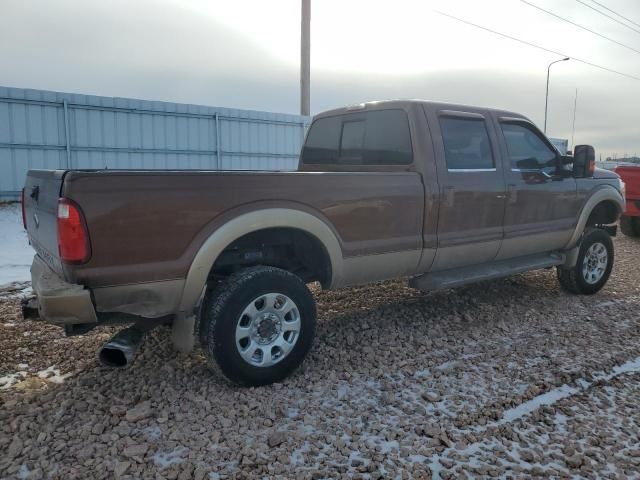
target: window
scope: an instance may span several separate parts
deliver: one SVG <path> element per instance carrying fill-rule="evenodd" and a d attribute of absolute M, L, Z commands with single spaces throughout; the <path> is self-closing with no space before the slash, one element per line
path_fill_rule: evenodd
<path fill-rule="evenodd" d="M 326 117 L 314 121 L 307 136 L 302 152 L 302 158 L 304 163 L 313 164 L 330 164 L 337 163 L 339 145 L 341 129 L 341 119 L 338 117 Z"/>
<path fill-rule="evenodd" d="M 479 170 L 496 169 L 491 149 L 489 138 L 484 119 L 466 118 L 441 117 L 440 122 L 442 133 L 447 167 L 449 171 L 464 170 Z"/>
<path fill-rule="evenodd" d="M 339 159 L 340 163 L 353 164 L 361 164 L 363 156 L 363 148 L 365 133 L 365 120 L 360 120 L 358 121 L 345 121 L 342 126 L 342 133 L 340 146 Z"/>
<path fill-rule="evenodd" d="M 404 165 L 412 163 L 412 149 L 407 115 L 403 110 L 392 109 L 355 113 L 317 119 L 312 125 L 302 152 L 302 161 L 307 164 L 378 165 Z"/>
<path fill-rule="evenodd" d="M 412 149 L 407 114 L 401 110 L 382 110 L 369 112 L 367 116 L 367 124 L 365 142 L 364 146 L 366 163 L 371 165 L 408 164 L 412 163 Z"/>
<path fill-rule="evenodd" d="M 557 154 L 540 136 L 529 127 L 521 124 L 511 123 L 503 123 L 501 125 L 507 146 L 512 169 L 517 170 L 541 170 L 548 168 L 555 170 Z"/>

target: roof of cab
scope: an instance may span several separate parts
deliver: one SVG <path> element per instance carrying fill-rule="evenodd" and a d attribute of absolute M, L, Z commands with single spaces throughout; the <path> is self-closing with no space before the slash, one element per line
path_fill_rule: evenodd
<path fill-rule="evenodd" d="M 329 110 L 319 113 L 313 117 L 317 118 L 371 110 L 390 108 L 398 108 L 407 109 L 412 106 L 417 105 L 421 105 L 438 110 L 450 110 L 474 112 L 493 112 L 499 116 L 503 116 L 515 118 L 521 118 L 530 121 L 527 117 L 518 113 L 494 108 L 456 104 L 416 99 L 411 99 L 407 100 L 396 100 L 370 101 Z"/>

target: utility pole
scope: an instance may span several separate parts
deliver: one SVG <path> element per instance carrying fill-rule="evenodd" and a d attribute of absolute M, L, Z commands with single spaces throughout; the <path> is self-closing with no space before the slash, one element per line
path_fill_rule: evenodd
<path fill-rule="evenodd" d="M 311 9 L 310 0 L 301 0 L 301 53 L 300 76 L 300 112 L 302 116 L 310 116 L 310 23 Z"/>
<path fill-rule="evenodd" d="M 575 96 L 574 101 L 573 117 L 572 128 L 571 144 L 572 152 L 575 148 L 574 139 L 575 129 L 575 125 L 576 111 L 577 103 L 578 89 L 576 88 Z"/>

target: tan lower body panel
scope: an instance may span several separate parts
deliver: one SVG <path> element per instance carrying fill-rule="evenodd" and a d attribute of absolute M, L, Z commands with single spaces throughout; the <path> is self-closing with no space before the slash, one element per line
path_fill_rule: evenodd
<path fill-rule="evenodd" d="M 501 248 L 495 260 L 500 260 L 524 256 L 548 251 L 561 250 L 566 244 L 574 230 L 555 230 L 551 231 L 508 238 L 503 239 Z"/>
<path fill-rule="evenodd" d="M 437 271 L 471 265 L 479 264 L 492 261 L 499 249 L 501 240 L 492 240 L 483 242 L 471 243 L 437 248 L 434 261 L 430 271 Z"/>
<path fill-rule="evenodd" d="M 338 285 L 331 287 L 335 288 L 406 276 L 415 274 L 421 258 L 422 250 L 405 251 L 345 258 L 343 262 L 343 267 L 342 276 Z"/>
<path fill-rule="evenodd" d="M 100 312 L 118 312 L 150 318 L 155 318 L 175 313 L 178 309 L 184 285 L 184 279 L 169 280 L 109 287 L 94 288 L 93 292 L 96 304 L 96 310 Z"/>

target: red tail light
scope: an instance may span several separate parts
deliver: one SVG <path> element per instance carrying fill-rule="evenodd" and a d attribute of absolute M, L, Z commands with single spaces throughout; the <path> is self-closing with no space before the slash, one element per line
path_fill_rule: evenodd
<path fill-rule="evenodd" d="M 80 209 L 76 203 L 66 198 L 60 198 L 58 203 L 57 222 L 58 244 L 60 257 L 62 261 L 70 263 L 84 263 L 90 258 L 90 249 L 89 238 L 84 217 Z"/>
<path fill-rule="evenodd" d="M 21 194 L 21 206 L 22 216 L 23 226 L 26 231 L 27 228 L 26 220 L 25 203 L 25 192 L 23 187 Z"/>

